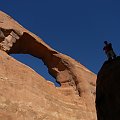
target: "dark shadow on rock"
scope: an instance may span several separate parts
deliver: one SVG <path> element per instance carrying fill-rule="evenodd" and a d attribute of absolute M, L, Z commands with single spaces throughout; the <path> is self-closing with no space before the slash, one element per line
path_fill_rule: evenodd
<path fill-rule="evenodd" d="M 118 58 L 109 61 L 105 61 L 100 70 L 97 76 L 96 93 L 96 107 L 98 120 L 119 120 L 120 118 L 120 56 L 116 57 Z"/>

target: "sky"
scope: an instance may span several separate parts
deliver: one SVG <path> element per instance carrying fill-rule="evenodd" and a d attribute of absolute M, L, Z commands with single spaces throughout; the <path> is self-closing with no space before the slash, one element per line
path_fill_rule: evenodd
<path fill-rule="evenodd" d="M 78 61 L 85 66 L 90 70 L 96 74 L 97 74 L 102 65 L 107 58 L 103 50 L 104 42 L 106 40 L 112 43 L 115 52 L 118 56 L 120 53 L 120 1 L 118 0 L 9 0 L 11 1 L 6 0 L 2 0 L 0 3 L 0 10 L 8 14 L 12 17 L 23 26 L 30 31 L 34 33 L 44 40 L 46 43 L 56 50 L 69 56 L 73 58 Z M 49 75 L 47 71 L 47 67 L 42 63 L 42 61 L 29 55 L 11 55 L 16 59 L 28 65 L 48 80 L 53 81 L 57 85 L 54 79 Z"/>

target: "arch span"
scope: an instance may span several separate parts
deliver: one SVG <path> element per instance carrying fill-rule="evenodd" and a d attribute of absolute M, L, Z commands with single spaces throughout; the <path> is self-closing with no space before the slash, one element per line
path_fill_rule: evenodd
<path fill-rule="evenodd" d="M 62 54 L 49 47 L 49 46 L 42 41 L 36 39 L 32 36 L 26 32 L 23 32 L 23 34 L 18 34 L 18 32 L 14 30 L 10 29 L 9 30 L 1 29 L 1 33 L 4 37 L 5 38 L 1 37 L 1 41 L 0 45 L 2 50 L 6 51 L 9 54 L 29 54 L 42 60 L 47 67 L 48 67 L 48 71 L 56 80 L 59 83 L 63 86 L 64 85 L 70 85 L 75 86 L 75 81 L 72 80 L 72 74 L 70 73 L 70 69 L 68 64 L 70 64 L 64 59 L 66 58 L 65 55 Z"/>
<path fill-rule="evenodd" d="M 47 67 L 50 74 L 51 75 L 55 78 L 58 83 L 60 83 L 61 87 L 70 87 L 70 86 L 74 89 L 75 93 L 76 95 L 76 93 L 80 96 L 88 97 L 91 93 L 90 87 L 92 87 L 94 90 L 95 83 L 94 74 L 92 78 L 86 76 L 91 76 L 92 72 L 90 71 L 85 67 L 70 57 L 58 52 L 50 47 L 39 38 L 33 34 L 29 32 L 26 31 L 22 32 L 11 29 L 5 29 L 1 28 L 0 41 L 1 41 L 0 43 L 1 49 L 8 53 L 9 54 L 29 54 L 42 60 Z"/>

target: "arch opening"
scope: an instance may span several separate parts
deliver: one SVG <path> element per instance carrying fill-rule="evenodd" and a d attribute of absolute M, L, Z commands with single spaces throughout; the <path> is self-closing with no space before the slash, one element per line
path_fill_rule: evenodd
<path fill-rule="evenodd" d="M 42 60 L 31 55 L 27 54 L 8 54 L 17 60 L 30 67 L 40 75 L 42 76 L 47 80 L 53 82 L 56 87 L 60 87 L 61 86 L 60 83 L 57 82 L 55 78 L 54 78 L 49 74 L 48 69 L 44 64 Z"/>

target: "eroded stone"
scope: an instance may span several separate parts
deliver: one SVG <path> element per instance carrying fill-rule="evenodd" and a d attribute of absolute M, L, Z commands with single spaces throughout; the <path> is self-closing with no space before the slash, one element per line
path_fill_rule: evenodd
<path fill-rule="evenodd" d="M 0 80 L 0 95 L 4 97 L 5 99 L 9 100 L 9 104 L 7 104 L 7 108 L 3 108 L 0 113 L 3 114 L 1 118 L 7 119 L 7 115 L 11 120 L 22 119 L 31 120 L 35 119 L 62 120 L 76 120 L 80 119 L 89 120 L 96 120 L 95 99 L 95 91 L 96 75 L 89 70 L 78 62 L 70 57 L 66 55 L 62 54 L 57 51 L 53 49 L 37 36 L 24 28 L 15 21 L 10 17 L 4 13 L 0 11 L 0 16 L 1 20 L 4 17 L 3 23 L 0 23 L 0 28 L 2 28 L 5 36 L 10 39 L 7 42 L 6 38 L 0 43 L 2 47 L 0 52 L 1 56 L 0 69 L 0 73 L 3 78 L 5 77 L 9 79 L 9 81 L 5 80 Z M 21 53 L 26 54 L 30 54 L 42 60 L 47 67 L 49 72 L 61 85 L 61 87 L 57 88 L 47 82 L 44 78 L 39 75 L 34 71 L 28 67 L 22 64 L 8 55 L 9 54 L 14 53 L 18 54 Z M 12 43 L 17 42 L 14 44 Z"/>

